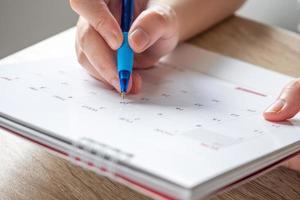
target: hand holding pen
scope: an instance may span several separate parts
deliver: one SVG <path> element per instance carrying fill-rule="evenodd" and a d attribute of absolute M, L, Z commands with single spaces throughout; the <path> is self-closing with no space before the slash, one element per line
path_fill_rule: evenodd
<path fill-rule="evenodd" d="M 207 1 L 191 0 L 135 0 L 134 7 L 134 19 L 128 33 L 128 41 L 129 47 L 134 51 L 134 69 L 151 67 L 163 56 L 171 52 L 179 42 L 188 39 L 197 34 L 206 30 L 230 15 L 241 6 L 244 0 L 235 0 L 229 1 L 211 0 Z M 77 56 L 80 63 L 92 76 L 105 83 L 114 87 L 117 91 L 121 93 L 119 75 L 117 69 L 117 51 L 124 42 L 123 32 L 121 28 L 122 11 L 122 5 L 131 0 L 70 0 L 71 6 L 80 16 L 77 26 L 76 46 Z M 127 92 L 136 93 L 140 91 L 142 84 L 142 80 L 139 74 L 133 69 L 128 86 Z"/>
<path fill-rule="evenodd" d="M 128 39 L 128 44 L 135 54 L 133 68 L 135 69 L 152 67 L 162 56 L 167 54 L 174 49 L 178 42 L 177 20 L 174 11 L 168 6 L 161 4 L 151 4 L 145 0 L 135 0 L 134 20 L 130 28 L 126 25 L 126 19 L 124 25 L 124 8 L 121 0 L 71 0 L 71 7 L 81 16 L 77 26 L 76 49 L 78 59 L 81 65 L 88 71 L 90 75 L 103 82 L 114 87 L 119 92 L 125 92 L 136 93 L 140 91 L 142 84 L 142 79 L 135 70 L 130 77 L 126 92 L 123 84 L 123 90 L 120 86 L 119 74 L 117 68 L 117 55 L 117 51 L 121 46 Z M 128 34 L 127 38 L 124 38 L 124 29 Z M 123 13 L 123 25 L 122 22 L 122 11 Z"/>

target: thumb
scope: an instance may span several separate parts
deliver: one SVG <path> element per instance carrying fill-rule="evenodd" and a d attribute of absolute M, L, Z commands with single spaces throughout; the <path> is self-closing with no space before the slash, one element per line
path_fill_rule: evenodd
<path fill-rule="evenodd" d="M 167 39 L 174 36 L 178 34 L 177 27 L 177 23 L 176 14 L 174 10 L 169 6 L 162 4 L 152 4 L 154 5 L 149 5 L 148 9 L 147 9 L 140 14 L 133 23 L 129 33 L 129 42 L 132 49 L 137 53 L 141 53 L 147 49 L 160 39 Z"/>
<path fill-rule="evenodd" d="M 274 104 L 273 104 L 264 112 L 264 116 L 266 120 L 273 121 L 283 121 L 289 119 L 293 117 L 299 112 L 300 108 L 300 79 L 297 79 L 288 84 L 282 91 L 279 97 Z"/>

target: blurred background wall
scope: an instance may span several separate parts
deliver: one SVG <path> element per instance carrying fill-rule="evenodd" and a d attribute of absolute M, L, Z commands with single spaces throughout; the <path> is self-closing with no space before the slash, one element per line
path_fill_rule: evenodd
<path fill-rule="evenodd" d="M 68 0 L 0 0 L 0 58 L 8 55 L 16 51 L 24 48 L 44 39 L 75 25 L 77 16 L 70 9 Z"/>
<path fill-rule="evenodd" d="M 239 14 L 250 18 L 259 21 L 276 26 L 279 26 L 283 28 L 297 32 L 300 31 L 300 28 L 298 24 L 300 24 L 300 0 L 247 0 L 246 4 L 242 8 L 238 13 Z"/>
<path fill-rule="evenodd" d="M 70 9 L 68 0 L 0 0 L 0 58 L 4 57 L 10 54 L 33 44 L 44 39 L 60 32 L 75 25 L 77 17 Z M 248 0 L 244 7 L 238 12 L 238 14 L 269 24 L 282 27 L 296 32 L 300 17 L 299 0 Z"/>

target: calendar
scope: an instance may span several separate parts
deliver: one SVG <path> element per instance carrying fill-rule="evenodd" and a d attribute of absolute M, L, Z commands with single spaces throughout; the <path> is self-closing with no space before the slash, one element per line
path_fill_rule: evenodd
<path fill-rule="evenodd" d="M 254 160 L 295 142 L 300 138 L 296 133 L 300 130 L 297 118 L 281 123 L 274 123 L 265 121 L 262 116 L 263 111 L 275 100 L 280 90 L 291 78 L 247 63 L 222 56 L 189 45 L 183 44 L 170 55 L 164 58 L 151 69 L 137 71 L 141 74 L 143 81 L 143 87 L 141 93 L 134 95 L 128 94 L 124 99 L 112 88 L 93 78 L 72 58 L 68 58 L 11 65 L 0 66 L 0 110 L 1 116 L 27 127 L 31 127 L 59 139 L 69 141 L 73 143 L 83 138 L 91 139 L 126 153 L 130 157 L 126 162 L 134 166 L 179 185 L 189 188 L 195 187 L 200 183 L 234 168 Z"/>

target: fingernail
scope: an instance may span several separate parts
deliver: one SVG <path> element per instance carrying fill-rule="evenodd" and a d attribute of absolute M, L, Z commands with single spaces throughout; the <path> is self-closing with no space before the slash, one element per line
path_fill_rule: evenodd
<path fill-rule="evenodd" d="M 119 91 L 119 79 L 116 78 L 112 80 L 111 83 L 114 88 L 118 91 Z"/>
<path fill-rule="evenodd" d="M 276 113 L 280 111 L 281 111 L 285 104 L 285 100 L 281 99 L 279 99 L 269 107 L 265 112 L 270 113 Z"/>
<path fill-rule="evenodd" d="M 118 37 L 118 34 L 112 31 L 113 32 L 108 33 L 107 36 L 107 41 L 110 47 L 114 50 L 118 49 L 121 43 L 122 38 Z"/>
<path fill-rule="evenodd" d="M 149 35 L 142 29 L 140 28 L 135 29 L 131 34 L 130 33 L 129 39 L 133 42 L 137 49 L 138 50 L 143 50 L 147 46 L 150 41 Z"/>

